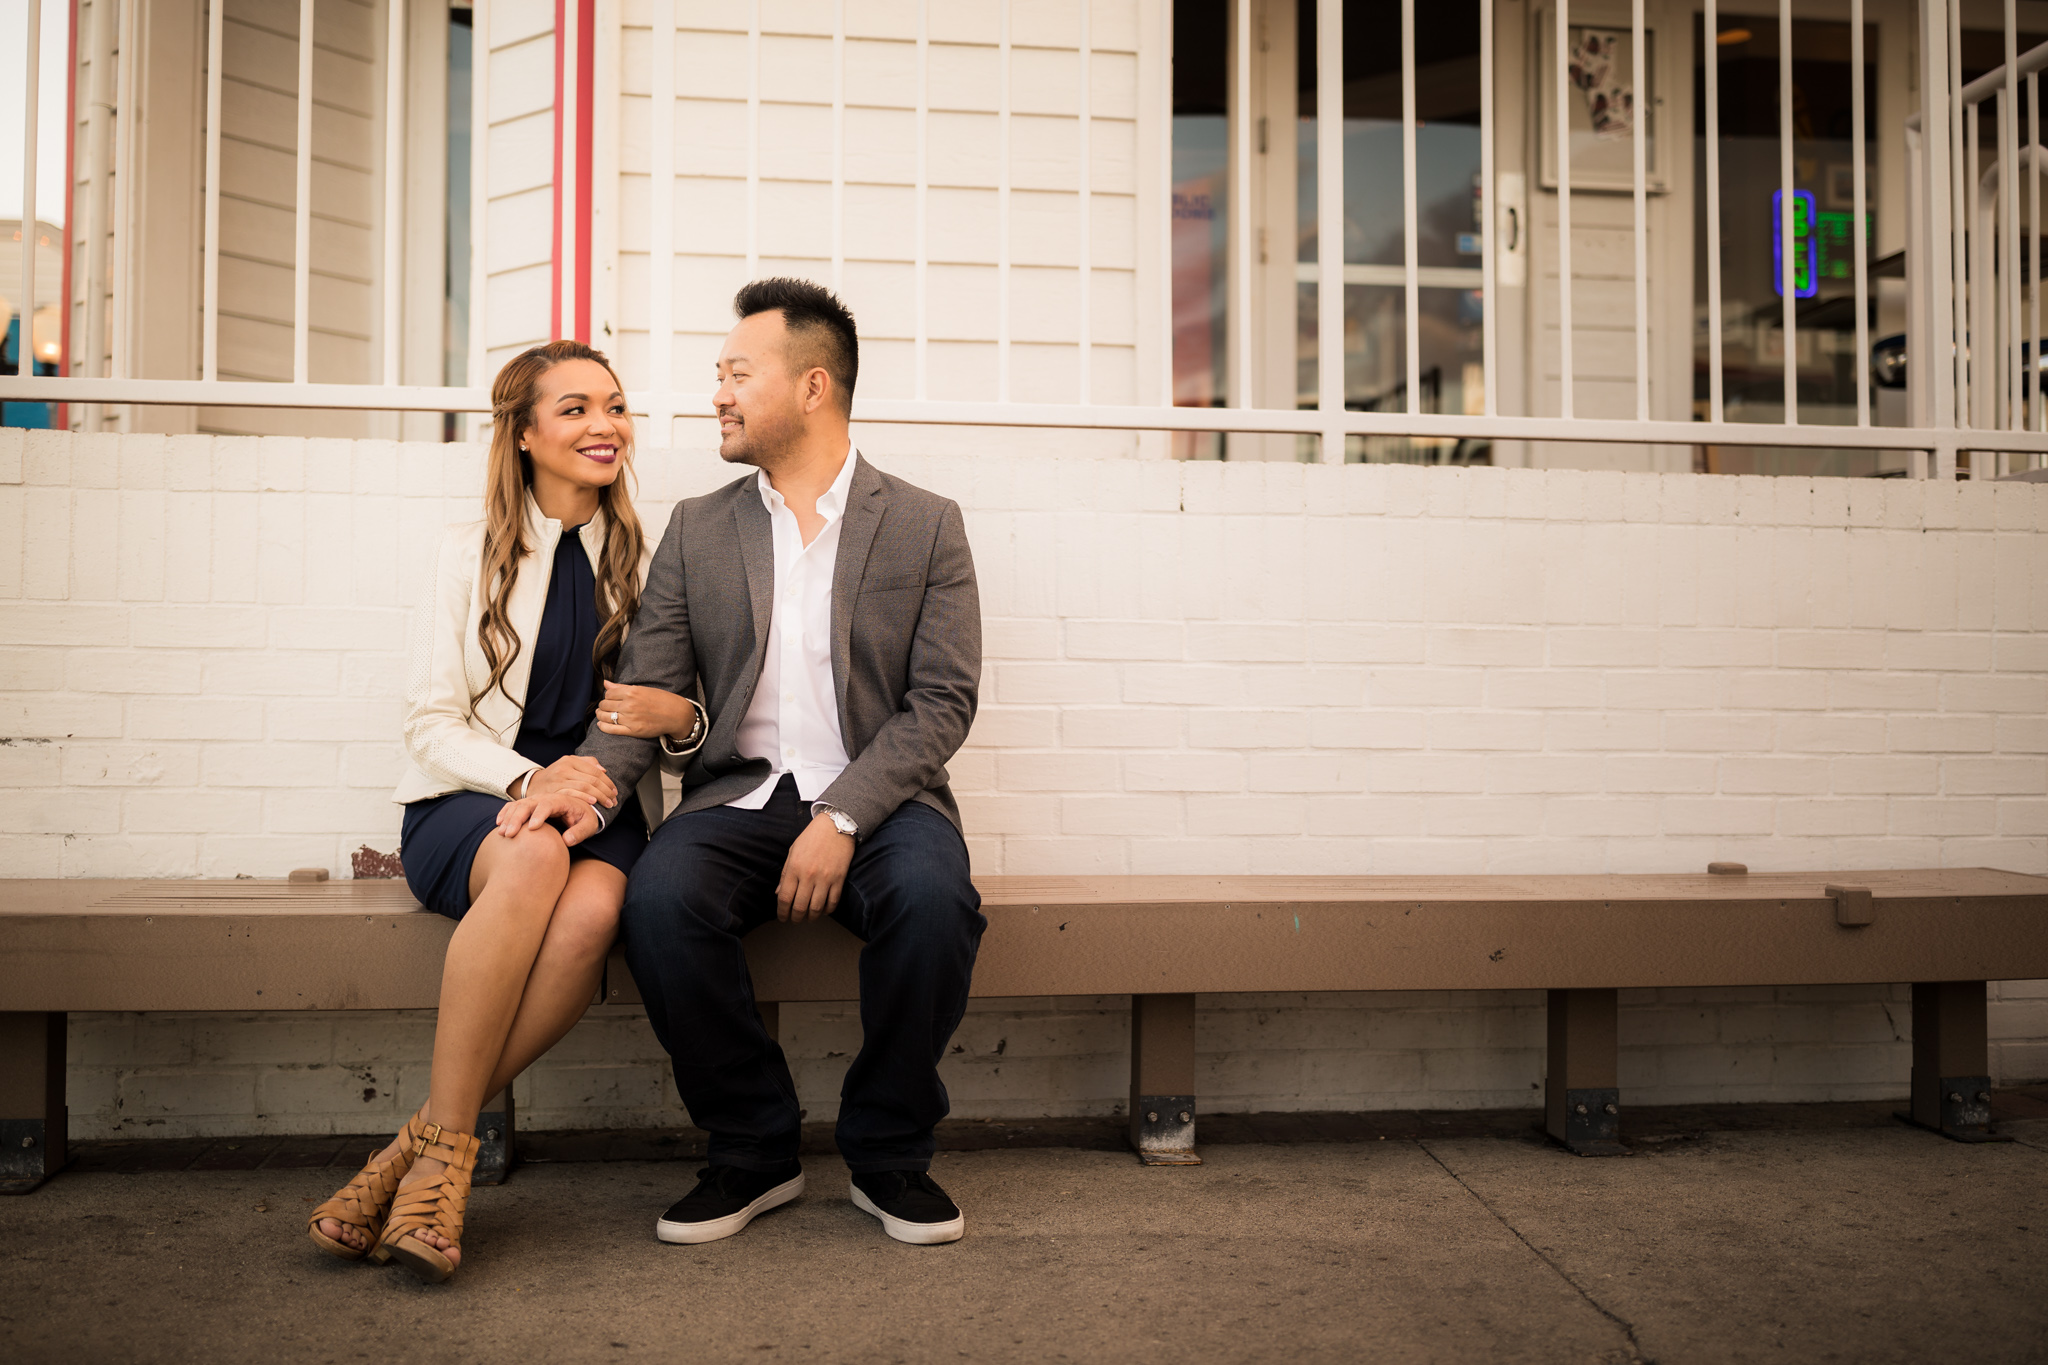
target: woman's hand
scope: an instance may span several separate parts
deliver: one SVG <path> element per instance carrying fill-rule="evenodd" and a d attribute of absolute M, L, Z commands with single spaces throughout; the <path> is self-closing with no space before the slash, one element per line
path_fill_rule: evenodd
<path fill-rule="evenodd" d="M 560 792 L 537 797 L 528 797 L 508 802 L 496 816 L 496 832 L 506 838 L 516 837 L 523 829 L 538 829 L 550 823 L 558 823 L 563 829 L 564 843 L 571 847 L 601 832 L 599 816 L 586 801 Z"/>
<path fill-rule="evenodd" d="M 686 740 L 696 726 L 699 712 L 693 700 L 654 687 L 624 685 L 608 681 L 604 685 L 604 697 L 597 706 L 597 723 L 602 733 L 648 739 L 667 736 L 676 741 Z"/>
<path fill-rule="evenodd" d="M 522 798 L 536 798 L 559 794 L 592 804 L 609 807 L 617 804 L 617 789 L 597 759 L 586 756 L 569 755 L 533 773 L 531 780 L 523 786 L 515 782 L 514 789 Z"/>

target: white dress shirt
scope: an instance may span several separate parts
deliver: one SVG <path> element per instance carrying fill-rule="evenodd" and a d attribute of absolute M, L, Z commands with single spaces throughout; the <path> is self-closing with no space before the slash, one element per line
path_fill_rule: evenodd
<path fill-rule="evenodd" d="M 841 469 L 815 507 L 826 523 L 809 546 L 804 545 L 796 516 L 762 470 L 757 487 L 770 518 L 773 540 L 774 598 L 760 676 L 737 734 L 737 749 L 743 757 L 768 759 L 772 770 L 759 788 L 727 804 L 741 809 L 762 810 L 784 773 L 794 774 L 801 799 L 814 803 L 849 764 L 838 715 L 831 657 L 832 586 L 842 524 L 855 466 L 856 453 L 851 445 Z"/>

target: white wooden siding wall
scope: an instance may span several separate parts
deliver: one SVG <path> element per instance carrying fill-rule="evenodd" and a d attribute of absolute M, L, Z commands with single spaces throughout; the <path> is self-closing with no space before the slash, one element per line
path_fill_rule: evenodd
<path fill-rule="evenodd" d="M 1071 0 L 946 0 L 927 6 L 927 397 L 997 401 L 1002 307 L 1001 14 L 1009 10 L 1008 398 L 1072 403 L 1081 397 L 1082 5 Z M 649 374 L 652 33 L 651 0 L 627 0 L 622 7 L 619 218 L 621 335 L 615 347 L 630 384 L 669 382 L 685 391 L 708 389 L 718 342 L 731 324 L 730 298 L 749 275 L 748 214 L 750 34 L 748 6 L 679 0 L 676 48 L 673 374 Z M 862 396 L 917 397 L 918 3 L 844 4 L 843 266 L 837 282 L 862 331 Z M 760 3 L 756 274 L 795 274 L 833 285 L 834 4 Z M 1090 397 L 1101 404 L 1142 401 L 1136 362 L 1138 4 L 1133 0 L 1093 0 L 1087 13 Z"/>
<path fill-rule="evenodd" d="M 223 35 L 219 361 L 221 379 L 287 381 L 292 379 L 298 6 L 293 0 L 226 0 Z M 320 0 L 315 7 L 310 375 L 314 382 L 363 383 L 376 379 L 384 23 L 382 0 Z M 199 410 L 200 430 L 246 434 L 371 435 L 374 415 L 214 407 Z"/>
<path fill-rule="evenodd" d="M 487 183 L 484 308 L 487 363 L 481 382 L 487 386 L 501 364 L 522 349 L 549 340 L 552 246 L 555 41 L 552 0 L 490 0 L 485 10 L 489 52 L 488 83 L 488 152 L 482 168 Z M 615 85 L 599 80 L 600 96 Z M 593 342 L 603 350 L 604 337 Z"/>

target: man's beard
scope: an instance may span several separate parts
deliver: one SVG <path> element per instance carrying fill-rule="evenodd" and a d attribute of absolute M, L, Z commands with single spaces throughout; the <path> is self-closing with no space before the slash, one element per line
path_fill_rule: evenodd
<path fill-rule="evenodd" d="M 798 434 L 795 423 L 771 418 L 743 418 L 739 432 L 731 436 L 722 436 L 718 452 L 725 463 L 745 463 L 759 467 L 778 458 L 795 444 Z"/>

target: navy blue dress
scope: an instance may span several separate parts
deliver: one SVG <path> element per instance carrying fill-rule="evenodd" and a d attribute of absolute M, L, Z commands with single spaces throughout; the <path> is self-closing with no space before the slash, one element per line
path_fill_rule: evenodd
<path fill-rule="evenodd" d="M 557 547 L 545 606 L 536 641 L 524 715 L 514 749 L 543 768 L 576 751 L 587 733 L 601 691 L 592 660 L 599 624 L 595 575 L 576 528 L 565 528 Z M 506 802 L 502 796 L 463 791 L 408 804 L 403 819 L 400 854 L 409 890 L 429 909 L 459 921 L 469 908 L 468 884 L 474 858 Z M 595 857 L 628 874 L 648 840 L 647 828 L 635 794 L 626 793 L 612 823 L 601 833 L 569 849 L 572 861 Z"/>

